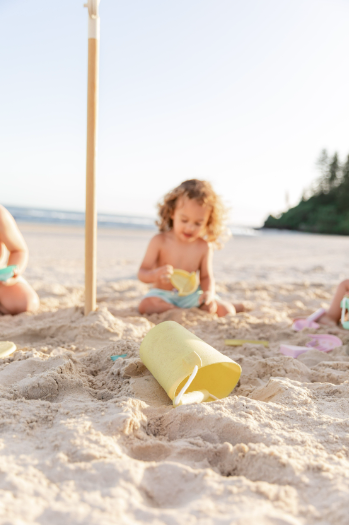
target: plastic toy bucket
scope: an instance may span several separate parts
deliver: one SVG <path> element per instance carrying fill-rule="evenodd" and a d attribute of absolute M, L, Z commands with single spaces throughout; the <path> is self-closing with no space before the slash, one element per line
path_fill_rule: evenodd
<path fill-rule="evenodd" d="M 174 321 L 166 321 L 152 328 L 144 338 L 140 347 L 140 356 L 142 361 L 174 402 L 174 405 L 205 401 L 224 398 L 230 394 L 236 385 L 241 375 L 241 366 L 222 354 Z M 176 403 L 176 399 L 189 381 L 190 378 L 191 382 L 185 389 L 186 394 L 182 394 L 181 399 Z"/>
<path fill-rule="evenodd" d="M 344 329 L 348 329 L 349 331 L 349 321 L 345 321 L 346 310 L 348 310 L 349 312 L 349 297 L 344 297 L 340 305 L 342 307 L 341 322 L 342 325 Z"/>

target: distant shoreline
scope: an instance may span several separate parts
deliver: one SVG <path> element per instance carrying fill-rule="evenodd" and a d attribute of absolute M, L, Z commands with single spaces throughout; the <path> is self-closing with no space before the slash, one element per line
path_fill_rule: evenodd
<path fill-rule="evenodd" d="M 13 216 L 18 223 L 45 224 L 51 224 L 84 227 L 85 223 L 85 212 L 62 210 L 4 205 Z M 98 213 L 98 226 L 104 228 L 130 228 L 156 230 L 155 217 L 130 216 L 123 214 Z"/>
<path fill-rule="evenodd" d="M 85 212 L 61 210 L 52 210 L 40 208 L 4 205 L 13 216 L 18 224 L 38 225 L 42 225 L 61 227 L 65 227 L 65 231 L 68 229 L 84 229 L 85 225 Z M 98 213 L 98 229 L 109 230 L 140 230 L 152 232 L 156 232 L 157 228 L 155 224 L 156 217 L 133 216 L 129 215 L 104 213 Z M 232 235 L 243 236 L 255 236 L 259 234 L 260 228 L 245 226 L 228 225 Z"/>
<path fill-rule="evenodd" d="M 84 234 L 85 223 L 84 216 L 84 212 L 80 212 L 56 210 L 47 210 L 39 208 L 20 207 L 4 205 L 14 217 L 22 231 L 48 232 L 47 231 L 66 233 L 79 233 Z M 112 235 L 116 233 L 123 235 L 131 234 L 131 232 L 149 234 L 154 234 L 157 230 L 155 223 L 156 218 L 99 213 L 98 228 L 99 235 Z M 306 235 L 341 236 L 343 235 L 314 232 L 309 232 L 283 228 L 257 227 L 229 225 L 232 236 L 243 237 L 276 236 L 281 234 L 288 235 Z"/>

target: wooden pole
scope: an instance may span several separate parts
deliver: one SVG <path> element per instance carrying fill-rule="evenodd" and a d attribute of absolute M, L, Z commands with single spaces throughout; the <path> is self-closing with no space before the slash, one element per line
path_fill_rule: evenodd
<path fill-rule="evenodd" d="M 96 191 L 97 149 L 97 128 L 98 106 L 98 74 L 99 52 L 99 31 L 98 0 L 89 0 L 87 6 L 89 10 L 88 53 L 88 84 L 87 107 L 87 143 L 86 166 L 86 200 L 85 223 L 85 315 L 87 315 L 92 311 L 96 310 L 96 264 L 97 226 Z"/>

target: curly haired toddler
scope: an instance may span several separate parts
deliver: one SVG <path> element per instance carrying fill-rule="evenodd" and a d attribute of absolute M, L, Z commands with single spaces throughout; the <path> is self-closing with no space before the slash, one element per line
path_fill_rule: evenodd
<path fill-rule="evenodd" d="M 154 287 L 148 292 L 139 305 L 139 310 L 141 314 L 159 313 L 176 308 L 187 308 L 196 307 L 222 317 L 229 313 L 235 313 L 244 310 L 243 305 L 235 305 L 224 302 L 216 296 L 212 265 L 213 247 L 222 245 L 220 241 L 225 229 L 226 210 L 220 198 L 214 191 L 209 182 L 193 179 L 185 181 L 166 195 L 163 201 L 159 206 L 159 218 L 157 222 L 160 232 L 151 239 L 144 258 L 138 273 L 138 278 L 144 283 L 153 283 Z M 200 278 L 200 286 L 197 291 L 187 296 L 182 297 L 174 290 L 170 280 L 174 268 L 185 270 L 189 272 L 199 272 Z"/>

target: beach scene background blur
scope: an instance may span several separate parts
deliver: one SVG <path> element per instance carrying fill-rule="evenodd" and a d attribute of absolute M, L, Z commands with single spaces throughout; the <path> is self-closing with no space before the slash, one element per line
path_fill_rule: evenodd
<path fill-rule="evenodd" d="M 98 182 L 97 310 L 84 317 L 84 220 L 86 133 L 87 17 L 81 3 L 3 0 L 0 6 L 3 79 L 1 117 L 1 203 L 13 214 L 29 248 L 29 262 L 24 276 L 41 297 L 39 312 L 0 316 L 0 339 L 14 341 L 18 350 L 0 361 L 0 523 L 34 525 L 169 524 L 347 525 L 349 508 L 348 472 L 349 468 L 349 332 L 339 327 L 293 331 L 293 319 L 308 316 L 319 308 L 328 308 L 337 284 L 348 277 L 348 235 L 313 234 L 302 230 L 303 212 L 309 205 L 314 212 L 310 227 L 333 218 L 339 186 L 345 184 L 349 103 L 347 93 L 348 3 L 341 0 L 215 2 L 207 0 L 100 2 L 101 38 Z M 195 177 L 209 180 L 231 210 L 229 226 L 232 235 L 213 258 L 217 292 L 224 300 L 244 303 L 248 311 L 221 319 L 194 308 L 141 317 L 136 306 L 150 287 L 137 280 L 137 272 L 147 246 L 155 231 L 156 205 L 164 194 L 182 180 Z M 151 328 L 166 320 L 174 320 L 243 367 L 239 384 L 225 400 L 173 408 L 169 397 L 139 359 L 139 345 Z M 280 354 L 280 344 L 305 345 L 313 333 L 337 335 L 344 344 L 327 353 L 311 348 L 296 359 Z M 324 147 L 330 153 L 320 172 L 317 160 Z M 225 345 L 225 339 L 253 340 L 235 347 Z M 332 175 L 335 157 L 338 161 L 335 179 Z M 261 228 L 267 219 L 272 228 Z"/>

